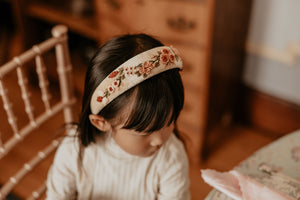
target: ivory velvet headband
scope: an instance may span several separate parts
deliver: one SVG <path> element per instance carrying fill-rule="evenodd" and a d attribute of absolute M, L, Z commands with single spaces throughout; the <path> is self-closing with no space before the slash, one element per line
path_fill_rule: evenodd
<path fill-rule="evenodd" d="M 137 55 L 128 60 L 122 64 L 118 67 L 105 78 L 97 87 L 92 95 L 90 107 L 93 114 L 97 114 L 108 104 L 117 97 L 126 91 L 142 82 L 147 79 L 165 71 L 176 68 L 183 69 L 182 61 L 178 54 L 176 49 L 172 47 L 162 46 L 148 50 Z"/>

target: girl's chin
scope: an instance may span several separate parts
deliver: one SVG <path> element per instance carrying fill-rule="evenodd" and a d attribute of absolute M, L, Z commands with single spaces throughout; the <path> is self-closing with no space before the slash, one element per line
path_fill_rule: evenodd
<path fill-rule="evenodd" d="M 158 152 L 158 150 L 161 148 L 156 148 L 154 149 L 153 149 L 146 151 L 142 153 L 137 153 L 129 152 L 125 150 L 123 150 L 130 154 L 134 156 L 143 157 L 149 157 L 153 155 Z"/>
<path fill-rule="evenodd" d="M 158 151 L 156 149 L 155 151 L 151 151 L 140 154 L 130 154 L 132 155 L 140 157 L 149 157 L 153 155 Z"/>
<path fill-rule="evenodd" d="M 143 155 L 141 156 L 144 157 L 149 157 L 155 154 L 156 152 L 157 154 L 158 149 L 156 149 L 151 151 L 150 151 L 146 153 Z"/>

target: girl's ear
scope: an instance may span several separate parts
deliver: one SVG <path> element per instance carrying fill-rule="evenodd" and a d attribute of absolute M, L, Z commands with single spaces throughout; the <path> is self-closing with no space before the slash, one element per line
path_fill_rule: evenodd
<path fill-rule="evenodd" d="M 111 131 L 112 127 L 110 123 L 104 118 L 101 116 L 93 114 L 91 114 L 89 115 L 89 119 L 91 123 L 91 124 L 101 131 L 106 132 Z"/>

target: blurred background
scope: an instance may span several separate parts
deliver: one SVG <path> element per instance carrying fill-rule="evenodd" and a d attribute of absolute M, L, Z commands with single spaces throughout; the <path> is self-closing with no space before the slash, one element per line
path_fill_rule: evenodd
<path fill-rule="evenodd" d="M 300 27 L 299 14 L 300 2 L 296 0 L 242 0 L 129 0 L 125 1 L 119 0 L 0 0 L 0 66 L 15 56 L 50 37 L 52 27 L 58 24 L 65 24 L 69 29 L 69 46 L 71 54 L 75 92 L 79 102 L 82 98 L 84 77 L 89 60 L 99 46 L 113 36 L 130 33 L 147 33 L 157 38 L 167 45 L 172 45 L 178 49 L 183 59 L 184 65 L 182 77 L 185 88 L 185 105 L 177 124 L 186 143 L 191 165 L 191 185 L 192 199 L 204 199 L 211 188 L 202 181 L 199 169 L 208 167 L 220 170 L 229 170 L 260 148 L 278 138 L 298 129 L 300 125 Z M 24 192 L 20 189 L 16 194 L 22 197 Z M 49 75 L 51 80 L 51 73 L 57 73 L 50 70 Z M 2 167 L 1 173 L 6 173 Z M 5 113 L 0 113 L 4 117 Z"/>

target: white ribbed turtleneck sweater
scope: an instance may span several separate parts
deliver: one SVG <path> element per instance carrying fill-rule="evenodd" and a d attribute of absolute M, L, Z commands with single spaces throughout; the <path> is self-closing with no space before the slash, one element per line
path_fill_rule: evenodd
<path fill-rule="evenodd" d="M 170 137 L 166 142 L 155 154 L 149 157 L 140 157 L 131 155 L 122 150 L 111 137 L 102 138 L 95 143 L 90 145 L 84 149 L 83 158 L 81 164 L 78 160 L 78 140 L 73 137 L 66 137 L 57 150 L 53 164 L 48 174 L 47 187 L 47 199 L 55 200 L 66 199 L 79 199 L 86 200 L 88 199 L 115 200 L 190 200 L 189 185 L 188 160 L 182 143 L 172 133 Z"/>

